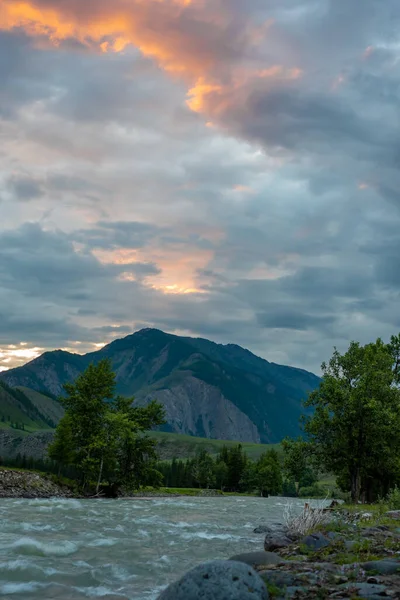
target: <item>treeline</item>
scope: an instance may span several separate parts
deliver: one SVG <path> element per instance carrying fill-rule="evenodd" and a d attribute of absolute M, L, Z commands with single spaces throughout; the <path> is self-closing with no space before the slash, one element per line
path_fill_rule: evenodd
<path fill-rule="evenodd" d="M 184 460 L 175 459 L 157 463 L 156 468 L 163 476 L 163 485 L 172 488 L 214 488 L 227 492 L 256 493 L 263 496 L 273 495 L 298 496 L 320 496 L 324 493 L 317 484 L 317 476 L 310 468 L 306 469 L 297 487 L 295 481 L 286 478 L 277 451 L 271 449 L 262 454 L 257 461 L 252 461 L 243 450 L 242 446 L 239 444 L 229 448 L 224 446 L 215 457 L 205 450 L 200 451 L 195 458 Z"/>
<path fill-rule="evenodd" d="M 374 342 L 363 346 L 353 341 L 343 355 L 335 348 L 330 361 L 321 365 L 323 375 L 320 387 L 310 394 L 304 405 L 311 415 L 303 418 L 303 437 L 296 440 L 287 439 L 283 441 L 286 473 L 297 483 L 307 469 L 335 474 L 338 485 L 343 492 L 349 493 L 353 502 L 365 501 L 370 502 L 386 496 L 390 491 L 400 485 L 400 335 L 391 337 L 390 343 L 385 343 L 379 338 Z"/>
<path fill-rule="evenodd" d="M 15 457 L 0 457 L 0 466 L 18 469 L 36 470 L 45 473 L 49 473 L 74 480 L 78 479 L 79 475 L 78 471 L 73 466 L 64 466 L 60 468 L 59 464 L 57 462 L 47 459 L 37 458 L 18 453 Z"/>
<path fill-rule="evenodd" d="M 41 413 L 35 405 L 31 401 L 26 394 L 17 388 L 12 388 L 5 383 L 4 381 L 0 381 L 0 386 L 7 394 L 11 396 L 19 403 L 23 406 L 24 411 L 31 420 L 36 421 L 42 421 L 51 428 L 54 428 L 56 425 L 54 421 L 49 417 Z M 22 427 L 14 427 L 18 429 L 22 429 Z M 11 420 L 8 418 L 9 422 Z"/>
<path fill-rule="evenodd" d="M 4 423 L 9 423 L 10 427 L 16 429 L 24 431 L 25 429 L 25 424 L 22 422 L 17 422 L 12 421 L 10 415 L 6 415 L 2 414 L 1 417 L 1 422 Z"/>

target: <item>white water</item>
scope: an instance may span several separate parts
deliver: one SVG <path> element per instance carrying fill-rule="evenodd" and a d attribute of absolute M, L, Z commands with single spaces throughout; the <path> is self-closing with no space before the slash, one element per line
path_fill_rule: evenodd
<path fill-rule="evenodd" d="M 197 564 L 209 559 L 226 558 L 241 552 L 263 550 L 263 536 L 252 533 L 258 524 L 269 524 L 281 521 L 285 501 L 281 498 L 219 497 L 209 498 L 102 500 L 38 500 L 0 499 L 0 596 L 14 600 L 36 600 L 41 599 L 78 600 L 86 598 L 100 598 L 104 600 L 154 600 L 166 585 Z"/>

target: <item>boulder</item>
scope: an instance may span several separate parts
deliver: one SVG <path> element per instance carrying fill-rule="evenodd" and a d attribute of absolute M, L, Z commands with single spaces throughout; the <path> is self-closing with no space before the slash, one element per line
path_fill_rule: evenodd
<path fill-rule="evenodd" d="M 362 582 L 360 583 L 353 583 L 342 586 L 343 590 L 348 590 L 352 597 L 357 598 L 361 598 L 371 600 L 380 599 L 384 596 L 386 596 L 386 585 L 381 585 L 371 584 Z"/>
<path fill-rule="evenodd" d="M 386 513 L 386 516 L 391 519 L 400 519 L 400 510 L 391 510 Z"/>
<path fill-rule="evenodd" d="M 365 563 L 360 566 L 366 571 L 372 571 L 383 575 L 400 574 L 400 562 L 395 560 L 389 559 L 382 559 L 384 560 L 370 561 Z"/>
<path fill-rule="evenodd" d="M 159 596 L 158 600 L 268 600 L 269 596 L 265 584 L 258 574 L 249 566 L 241 562 L 216 560 L 204 563 L 188 572 L 178 581 L 172 584 Z"/>
<path fill-rule="evenodd" d="M 260 567 L 272 565 L 281 564 L 285 562 L 280 556 L 272 552 L 259 552 L 253 552 L 240 554 L 236 555 L 228 560 L 242 562 L 251 566 L 255 568 Z"/>
<path fill-rule="evenodd" d="M 318 550 L 326 547 L 330 545 L 332 541 L 321 533 L 318 532 L 308 535 L 301 539 L 301 544 L 305 545 L 308 548 L 312 550 Z"/>
<path fill-rule="evenodd" d="M 253 533 L 260 534 L 272 534 L 273 532 L 273 531 L 270 527 L 266 526 L 259 526 L 253 530 Z"/>
<path fill-rule="evenodd" d="M 294 541 L 287 534 L 285 531 L 270 531 L 266 536 L 264 542 L 264 547 L 265 551 L 272 551 L 287 547 Z"/>

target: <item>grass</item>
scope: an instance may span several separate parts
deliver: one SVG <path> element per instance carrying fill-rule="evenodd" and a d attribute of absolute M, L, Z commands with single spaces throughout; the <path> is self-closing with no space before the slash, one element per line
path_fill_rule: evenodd
<path fill-rule="evenodd" d="M 240 442 L 231 440 L 221 440 L 195 437 L 188 435 L 155 431 L 150 431 L 150 436 L 157 441 L 160 458 L 166 460 L 174 458 L 190 458 L 195 456 L 198 451 L 204 449 L 215 455 L 221 450 L 223 446 L 231 447 L 235 446 Z M 273 448 L 280 454 L 282 454 L 281 444 L 259 444 L 248 442 L 241 442 L 243 448 L 250 458 L 254 460 L 267 450 Z"/>

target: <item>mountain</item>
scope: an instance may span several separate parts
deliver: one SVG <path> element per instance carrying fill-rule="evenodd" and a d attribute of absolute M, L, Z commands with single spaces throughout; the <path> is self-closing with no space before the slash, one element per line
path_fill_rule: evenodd
<path fill-rule="evenodd" d="M 303 411 L 301 403 L 308 393 L 319 385 L 319 377 L 304 370 L 271 363 L 234 344 L 222 345 L 207 340 L 175 336 L 155 329 L 144 329 L 132 335 L 116 340 L 98 351 L 84 355 L 78 355 L 59 350 L 46 353 L 24 366 L 1 373 L 0 378 L 10 386 L 26 388 L 55 397 L 63 393 L 63 384 L 74 380 L 90 363 L 109 357 L 117 377 L 117 390 L 120 394 L 128 396 L 134 395 L 139 404 L 144 404 L 155 398 L 165 406 L 168 425 L 163 430 L 214 439 L 230 439 L 242 441 L 272 443 L 278 442 L 286 435 L 296 436 L 299 432 L 299 417 Z"/>
<path fill-rule="evenodd" d="M 50 429 L 55 427 L 63 412 L 62 406 L 55 400 L 36 391 L 18 387 L 12 388 L 7 385 L 5 381 L 0 381 L 0 427 L 2 429 L 11 427 L 20 430 L 33 431 L 37 429 Z"/>

